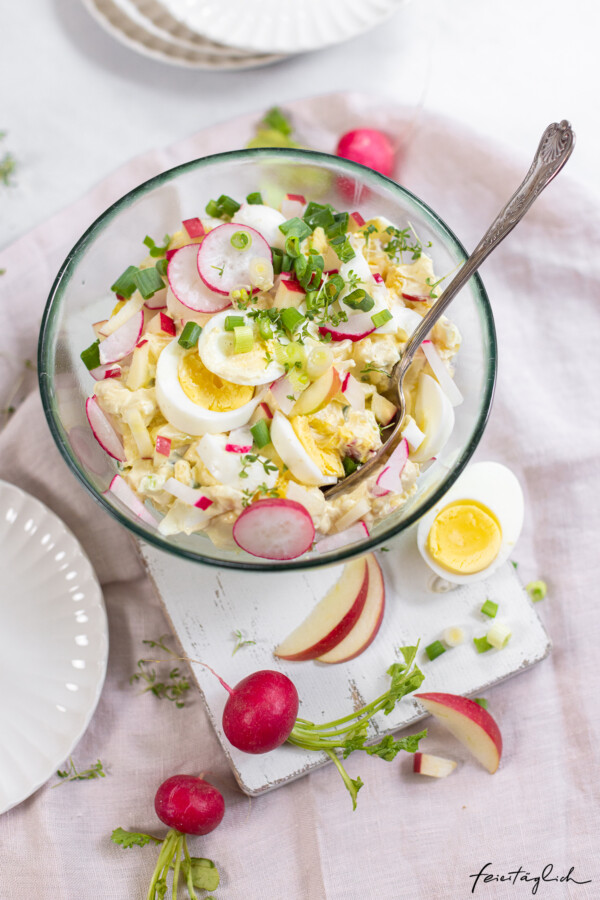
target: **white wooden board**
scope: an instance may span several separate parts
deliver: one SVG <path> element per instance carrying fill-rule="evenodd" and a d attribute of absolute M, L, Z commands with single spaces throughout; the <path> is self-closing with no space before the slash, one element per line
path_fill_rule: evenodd
<path fill-rule="evenodd" d="M 315 721 L 331 721 L 384 693 L 389 683 L 385 670 L 401 657 L 397 648 L 421 639 L 421 649 L 440 637 L 446 625 L 462 625 L 467 635 L 465 643 L 430 662 L 422 649 L 417 660 L 426 676 L 423 689 L 479 696 L 491 686 L 544 659 L 552 645 L 510 562 L 505 564 L 486 582 L 458 587 L 449 593 L 436 593 L 431 590 L 433 576 L 416 549 L 415 528 L 389 544 L 389 551 L 375 553 L 384 571 L 386 587 L 386 612 L 380 631 L 372 645 L 363 654 L 346 664 L 325 665 L 314 662 L 284 662 L 273 657 L 273 648 L 298 625 L 340 575 L 341 566 L 299 572 L 259 574 L 207 567 L 175 558 L 146 544 L 139 548 L 186 657 L 207 662 L 231 685 L 261 667 L 283 671 L 294 681 L 301 699 L 300 716 Z M 212 674 L 198 665 L 191 666 L 217 734 L 243 792 L 254 796 L 282 785 L 329 761 L 326 756 L 287 745 L 265 755 L 251 756 L 236 750 L 226 741 L 219 722 L 227 695 Z M 478 654 L 471 637 L 484 635 L 491 621 L 478 611 L 487 597 L 499 604 L 498 620 L 511 624 L 513 636 L 506 648 Z M 388 717 L 379 713 L 373 732 L 382 735 L 414 724 L 425 715 L 417 700 L 405 697 Z M 235 629 L 256 642 L 231 655 L 236 645 Z"/>

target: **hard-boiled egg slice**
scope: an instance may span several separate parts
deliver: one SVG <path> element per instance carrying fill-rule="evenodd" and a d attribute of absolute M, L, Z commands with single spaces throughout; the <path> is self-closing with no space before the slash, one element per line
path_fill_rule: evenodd
<path fill-rule="evenodd" d="M 207 434 L 197 443 L 197 452 L 200 458 L 212 476 L 220 483 L 239 490 L 254 492 L 260 485 L 265 485 L 268 490 L 273 488 L 279 476 L 279 471 L 277 467 L 271 460 L 257 454 L 251 454 L 257 457 L 252 461 L 248 460 L 246 454 L 226 451 L 225 447 L 229 440 L 226 435 Z"/>
<path fill-rule="evenodd" d="M 198 352 L 205 367 L 211 372 L 230 382 L 240 385 L 259 385 L 273 382 L 285 373 L 284 367 L 273 358 L 273 341 L 264 342 L 260 337 L 258 329 L 254 328 L 254 344 L 251 350 L 243 353 L 234 353 L 234 332 L 225 330 L 225 322 L 228 316 L 232 315 L 231 311 L 224 311 L 213 316 L 203 329 L 198 342 Z M 244 318 L 244 324 L 253 326 L 253 320 Z"/>
<path fill-rule="evenodd" d="M 205 368 L 195 351 L 186 351 L 174 338 L 159 355 L 156 370 L 156 400 L 162 413 L 169 423 L 179 430 L 194 436 L 228 431 L 246 424 L 260 401 L 261 394 L 248 387 L 232 383 L 215 376 Z"/>
<path fill-rule="evenodd" d="M 516 477 L 507 467 L 495 462 L 480 462 L 469 465 L 450 490 L 420 521 L 417 533 L 418 550 L 429 567 L 446 580 L 459 584 L 482 580 L 487 577 L 508 559 L 520 535 L 524 516 L 524 501 L 521 487 Z"/>
<path fill-rule="evenodd" d="M 310 457 L 295 432 L 290 422 L 280 411 L 276 411 L 273 417 L 270 434 L 273 445 L 278 454 L 296 479 L 304 484 L 317 486 L 337 483 L 337 477 L 324 475 L 320 468 Z"/>
<path fill-rule="evenodd" d="M 246 225 L 253 228 L 263 236 L 270 246 L 280 249 L 284 249 L 285 243 L 285 237 L 278 227 L 287 220 L 282 213 L 271 207 L 260 204 L 243 204 L 231 219 L 233 223 Z"/>
<path fill-rule="evenodd" d="M 455 418 L 454 410 L 448 398 L 435 379 L 424 373 L 420 373 L 418 382 L 414 413 L 414 418 L 420 430 L 425 434 L 425 438 L 415 452 L 411 453 L 410 459 L 414 462 L 424 462 L 439 454 L 448 440 L 453 429 Z"/>

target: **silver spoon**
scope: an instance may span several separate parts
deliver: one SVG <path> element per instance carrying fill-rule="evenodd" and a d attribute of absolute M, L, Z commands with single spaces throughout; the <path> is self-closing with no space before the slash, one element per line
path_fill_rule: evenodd
<path fill-rule="evenodd" d="M 424 317 L 405 347 L 401 360 L 395 365 L 391 375 L 390 390 L 397 392 L 398 413 L 395 427 L 386 442 L 373 457 L 355 471 L 324 491 L 326 499 L 330 499 L 355 487 L 388 460 L 401 439 L 402 424 L 406 410 L 406 403 L 403 391 L 403 381 L 417 351 L 435 324 L 461 289 L 489 255 L 518 223 L 542 191 L 560 171 L 572 153 L 575 137 L 570 125 L 566 120 L 547 126 L 543 134 L 530 168 L 523 182 L 493 222 L 473 252 Z"/>

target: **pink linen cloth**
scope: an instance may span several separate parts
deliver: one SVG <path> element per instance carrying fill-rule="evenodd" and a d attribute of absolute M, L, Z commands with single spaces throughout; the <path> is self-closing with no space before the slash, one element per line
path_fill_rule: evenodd
<path fill-rule="evenodd" d="M 60 516 L 80 539 L 102 583 L 109 616 L 110 652 L 106 684 L 91 725 L 73 753 L 80 768 L 102 759 L 109 777 L 49 789 L 56 779 L 0 818 L 0 898 L 143 900 L 157 855 L 156 847 L 121 849 L 109 841 L 115 826 L 163 834 L 153 808 L 154 791 L 164 778 L 177 772 L 204 773 L 223 792 L 228 810 L 222 825 L 209 836 L 189 840 L 192 853 L 213 858 L 221 872 L 221 900 L 460 900 L 472 895 L 503 900 L 534 894 L 534 881 L 473 881 L 476 872 L 508 877 L 521 867 L 521 875 L 562 877 L 574 866 L 569 881 L 541 883 L 537 897 L 600 898 L 600 784 L 598 715 L 600 620 L 599 388 L 600 384 L 600 214 L 582 189 L 562 174 L 481 271 L 495 312 L 500 352 L 499 376 L 494 409 L 477 457 L 501 460 L 515 471 L 526 491 L 526 527 L 515 554 L 523 580 L 542 577 L 548 582 L 548 598 L 538 607 L 556 647 L 547 661 L 489 692 L 490 710 L 501 726 L 505 750 L 499 771 L 492 777 L 431 720 L 423 749 L 462 760 L 452 777 L 438 781 L 413 775 L 407 755 L 389 763 L 356 754 L 347 767 L 365 781 L 356 813 L 332 765 L 251 802 L 239 791 L 196 693 L 181 710 L 128 684 L 145 649 L 142 640 L 169 632 L 165 617 L 140 564 L 134 541 L 85 493 L 63 463 L 48 431 L 33 377 L 23 360 L 34 360 L 41 313 L 56 270 L 79 235 L 102 210 L 129 189 L 162 170 L 195 157 L 244 145 L 258 117 L 250 115 L 206 130 L 177 145 L 133 160 L 65 211 L 0 253 L 0 301 L 6 320 L 0 335 L 0 406 L 19 405 L 0 437 L 0 476 L 37 496 Z M 397 179 L 436 209 L 469 249 L 524 176 L 530 159 L 517 159 L 446 119 L 423 116 L 414 131 L 411 114 L 367 95 L 337 94 L 288 104 L 305 142 L 330 152 L 339 134 L 352 127 L 373 126 L 410 138 L 398 166 Z"/>

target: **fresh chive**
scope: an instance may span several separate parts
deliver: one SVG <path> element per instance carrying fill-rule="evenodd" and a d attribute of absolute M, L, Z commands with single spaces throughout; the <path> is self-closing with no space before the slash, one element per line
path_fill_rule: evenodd
<path fill-rule="evenodd" d="M 380 327 L 389 321 L 393 318 L 392 313 L 387 309 L 383 309 L 376 313 L 371 316 L 371 319 L 376 328 Z"/>
<path fill-rule="evenodd" d="M 498 609 L 498 604 L 493 601 L 487 599 L 482 606 L 480 612 L 488 617 L 493 618 L 496 616 Z"/>
<path fill-rule="evenodd" d="M 242 325 L 234 328 L 234 353 L 245 353 L 252 349 L 254 342 L 252 326 Z"/>
<path fill-rule="evenodd" d="M 264 124 L 270 128 L 279 132 L 285 136 L 289 136 L 292 132 L 292 127 L 289 121 L 283 114 L 279 108 L 275 107 L 267 112 L 263 120 Z"/>
<path fill-rule="evenodd" d="M 346 456 L 342 458 L 342 462 L 344 470 L 346 476 L 351 474 L 358 469 L 358 462 L 350 457 Z"/>
<path fill-rule="evenodd" d="M 133 279 L 133 276 L 138 270 L 136 266 L 129 266 L 115 282 L 110 289 L 124 298 L 128 300 L 136 289 L 136 285 Z"/>
<path fill-rule="evenodd" d="M 159 275 L 163 277 L 167 275 L 168 262 L 165 258 L 160 258 L 157 263 L 155 267 L 159 274 Z"/>
<path fill-rule="evenodd" d="M 447 651 L 442 643 L 438 639 L 429 645 L 425 647 L 425 651 L 429 659 L 432 661 Z"/>
<path fill-rule="evenodd" d="M 473 702 L 477 703 L 478 705 L 487 710 L 488 706 L 488 702 L 486 698 L 480 697 L 478 698 L 473 698 Z"/>
<path fill-rule="evenodd" d="M 373 298 L 362 288 L 358 288 L 345 297 L 343 299 L 343 303 L 352 309 L 367 312 L 373 308 L 374 304 Z"/>
<path fill-rule="evenodd" d="M 99 348 L 99 340 L 96 340 L 87 348 L 82 351 L 80 355 L 83 362 L 86 366 L 88 370 L 92 370 L 100 365 Z"/>
<path fill-rule="evenodd" d="M 246 231 L 241 230 L 234 232 L 230 239 L 231 246 L 235 249 L 240 250 L 244 250 L 250 247 L 252 240 L 250 234 Z"/>
<path fill-rule="evenodd" d="M 246 198 L 246 202 L 251 205 L 263 205 L 263 200 L 262 196 L 260 192 L 253 192 L 248 194 Z"/>
<path fill-rule="evenodd" d="M 250 429 L 255 444 L 260 449 L 270 443 L 271 440 L 269 428 L 265 419 L 259 419 Z"/>
<path fill-rule="evenodd" d="M 244 325 L 244 316 L 226 316 L 224 326 L 225 331 L 232 331 L 236 328 Z"/>
<path fill-rule="evenodd" d="M 184 349 L 190 349 L 197 343 L 202 330 L 202 328 L 196 323 L 190 321 L 186 323 L 180 336 L 178 342 Z"/>
<path fill-rule="evenodd" d="M 479 638 L 472 638 L 478 653 L 483 653 L 488 651 L 492 648 L 492 644 L 489 643 L 486 636 L 483 636 Z"/>
<path fill-rule="evenodd" d="M 155 268 L 147 268 L 145 269 L 139 269 L 132 277 L 139 292 L 145 300 L 153 296 L 155 292 L 165 287 L 162 278 Z"/>
<path fill-rule="evenodd" d="M 285 328 L 291 333 L 295 330 L 299 323 L 303 321 L 305 317 L 294 307 L 286 307 L 280 313 L 282 322 Z"/>
<path fill-rule="evenodd" d="M 543 581 L 539 580 L 537 581 L 533 581 L 527 584 L 525 588 L 532 602 L 538 602 L 544 599 L 547 594 L 547 584 Z"/>

